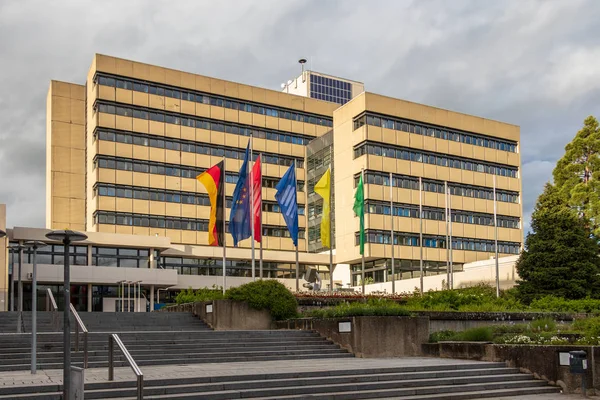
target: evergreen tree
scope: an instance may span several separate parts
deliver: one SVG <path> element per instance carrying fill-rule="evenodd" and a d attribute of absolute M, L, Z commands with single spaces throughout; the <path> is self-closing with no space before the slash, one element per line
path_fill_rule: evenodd
<path fill-rule="evenodd" d="M 590 116 L 585 119 L 583 128 L 577 133 L 575 137 L 565 148 L 565 154 L 558 162 L 553 172 L 554 182 L 560 194 L 570 206 L 577 210 L 579 216 L 586 220 L 590 229 L 596 236 L 600 236 L 600 125 L 594 117 Z"/>
<path fill-rule="evenodd" d="M 521 280 L 517 282 L 517 295 L 524 303 L 530 303 L 533 299 L 549 295 L 553 295 L 571 299 L 577 299 L 589 296 L 598 297 L 600 285 L 600 259 L 598 255 L 598 245 L 594 237 L 590 235 L 585 223 L 567 203 L 557 188 L 548 183 L 539 198 L 532 216 L 531 231 L 527 236 L 524 249 L 517 262 L 516 267 Z"/>

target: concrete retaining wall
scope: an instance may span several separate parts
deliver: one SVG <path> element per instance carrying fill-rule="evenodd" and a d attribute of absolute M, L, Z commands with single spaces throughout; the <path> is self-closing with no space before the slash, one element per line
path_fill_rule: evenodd
<path fill-rule="evenodd" d="M 228 300 L 213 300 L 215 301 L 201 302 L 194 303 L 191 311 L 197 316 L 203 320 L 215 330 L 267 330 L 272 328 L 272 319 L 269 310 L 257 310 L 250 307 L 247 303 Z"/>
<path fill-rule="evenodd" d="M 329 319 L 301 319 L 278 322 L 276 326 L 281 329 L 291 329 L 314 330 L 353 353 L 358 357 L 370 358 L 416 356 L 422 355 L 421 344 L 427 343 L 429 335 L 429 320 L 425 317 L 399 317 L 387 316 L 383 317 L 366 316 L 362 317 L 337 318 Z M 345 324 L 341 326 L 350 328 L 349 333 L 340 328 L 340 323 Z"/>

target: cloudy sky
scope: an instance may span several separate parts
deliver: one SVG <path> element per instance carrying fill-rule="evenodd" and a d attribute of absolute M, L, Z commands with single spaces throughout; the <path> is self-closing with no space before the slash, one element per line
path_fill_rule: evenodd
<path fill-rule="evenodd" d="M 308 57 L 314 70 L 365 82 L 368 91 L 521 125 L 523 193 L 526 228 L 534 202 L 566 145 L 588 115 L 600 116 L 600 0 L 488 1 L 383 0 L 363 1 L 296 0 L 216 1 L 57 1 L 0 0 L 0 202 L 8 205 L 8 226 L 43 226 L 45 222 L 45 100 L 50 79 L 83 83 L 94 53 L 100 53 L 274 89 L 298 73 L 297 58 Z"/>

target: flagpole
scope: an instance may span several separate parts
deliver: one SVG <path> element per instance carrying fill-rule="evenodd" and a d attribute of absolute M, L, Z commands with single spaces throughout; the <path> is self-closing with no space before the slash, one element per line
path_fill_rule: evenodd
<path fill-rule="evenodd" d="M 498 235 L 497 212 L 496 188 L 496 176 L 494 173 L 493 178 L 493 203 L 494 219 L 495 253 L 495 259 L 496 281 L 496 296 L 500 298 L 499 270 L 499 262 L 498 258 L 499 254 L 498 249 Z"/>
<path fill-rule="evenodd" d="M 222 217 L 223 221 L 222 231 L 223 243 L 222 242 L 223 249 L 223 264 L 222 268 L 223 276 L 223 294 L 225 294 L 226 288 L 226 181 L 226 160 L 223 156 L 223 194 L 222 192 L 223 200 L 223 213 Z"/>
<path fill-rule="evenodd" d="M 296 243 L 295 256 L 296 282 L 296 292 L 299 292 L 299 254 L 298 250 L 299 242 L 299 238 L 298 236 Z M 293 161 L 294 165 L 294 171 L 296 198 L 297 198 L 297 173 L 296 160 Z"/>
<path fill-rule="evenodd" d="M 364 245 L 363 248 L 361 260 L 361 274 L 362 292 L 363 296 L 365 293 L 365 264 L 364 249 Z M 361 168 L 361 178 L 363 186 L 363 204 L 364 202 L 364 168 Z M 362 231 L 360 236 L 362 240 L 366 241 L 366 238 L 362 238 Z M 364 222 L 364 209 L 362 215 L 363 220 Z M 363 206 L 364 208 L 364 203 Z"/>
<path fill-rule="evenodd" d="M 419 209 L 420 231 L 419 235 L 420 251 L 420 292 L 423 297 L 423 289 L 424 283 L 423 272 L 424 274 L 423 267 L 423 226 L 422 195 L 422 179 L 423 178 L 419 177 Z"/>
<path fill-rule="evenodd" d="M 259 262 L 259 278 L 263 280 L 263 245 L 264 237 L 263 239 L 262 220 L 263 205 L 262 200 L 262 179 L 263 175 L 262 170 L 263 166 L 262 154 L 259 154 L 260 162 L 260 186 L 261 190 L 260 205 L 259 216 L 260 214 L 260 237 Z"/>
<path fill-rule="evenodd" d="M 391 226 L 391 263 L 392 285 L 392 294 L 395 294 L 395 273 L 394 244 L 394 215 L 393 192 L 393 187 L 392 183 L 393 175 L 390 171 L 389 177 L 390 183 L 389 181 L 390 187 L 390 204 Z"/>
<path fill-rule="evenodd" d="M 453 254 L 452 231 L 452 215 L 451 198 L 449 188 L 447 192 L 448 200 L 448 209 L 449 231 L 449 236 L 450 250 L 449 254 L 450 272 L 450 278 L 449 285 L 450 289 L 454 289 L 454 285 L 453 278 L 454 280 L 453 271 Z"/>
<path fill-rule="evenodd" d="M 329 221 L 329 251 L 330 255 L 329 259 L 330 267 L 330 292 L 333 292 L 333 241 L 332 210 L 332 183 L 331 179 L 332 173 L 331 163 L 329 167 L 330 172 L 329 193 L 329 217 L 328 215 Z"/>
<path fill-rule="evenodd" d="M 447 279 L 446 283 L 449 288 L 450 279 L 449 258 L 450 247 L 448 231 L 449 227 L 448 214 L 448 204 L 449 190 L 448 186 L 447 181 L 444 182 L 445 192 L 444 190 L 445 196 L 445 218 L 446 230 L 445 234 L 446 246 L 446 261 Z"/>
<path fill-rule="evenodd" d="M 250 205 L 251 235 L 251 269 L 252 279 L 254 282 L 256 278 L 255 269 L 255 241 L 254 234 L 255 230 L 254 221 L 254 212 L 253 214 L 254 206 L 254 201 L 253 190 L 254 184 L 253 175 L 253 168 L 250 168 L 249 163 L 246 168 L 250 170 L 249 174 L 250 180 Z M 253 136 L 251 132 L 250 137 L 250 160 L 254 166 L 253 151 Z"/>

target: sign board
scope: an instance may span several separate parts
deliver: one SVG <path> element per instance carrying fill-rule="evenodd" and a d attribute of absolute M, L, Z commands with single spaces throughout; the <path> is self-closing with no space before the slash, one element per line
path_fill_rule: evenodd
<path fill-rule="evenodd" d="M 206 307 L 206 313 L 212 313 L 213 311 L 213 304 L 207 304 Z"/>
<path fill-rule="evenodd" d="M 559 352 L 559 365 L 562 366 L 569 366 L 570 364 L 570 356 L 569 352 Z"/>
<path fill-rule="evenodd" d="M 350 322 L 339 322 L 338 325 L 338 332 L 341 333 L 348 333 L 352 331 L 352 323 Z"/>

